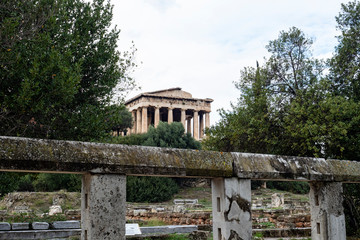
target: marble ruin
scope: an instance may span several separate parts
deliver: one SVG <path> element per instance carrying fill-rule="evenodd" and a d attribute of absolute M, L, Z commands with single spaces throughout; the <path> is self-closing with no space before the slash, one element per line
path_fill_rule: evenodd
<path fill-rule="evenodd" d="M 173 88 L 151 92 L 142 93 L 126 101 L 125 104 L 131 113 L 134 120 L 134 124 L 132 128 L 128 130 L 128 134 L 141 133 L 146 133 L 150 125 L 157 126 L 160 121 L 171 123 L 174 122 L 181 122 L 183 125 L 187 133 L 191 133 L 196 140 L 201 140 L 204 136 L 204 129 L 210 127 L 210 121 L 211 103 L 213 100 L 209 98 L 201 99 L 193 98 L 191 94 L 182 90 L 181 88 Z"/>

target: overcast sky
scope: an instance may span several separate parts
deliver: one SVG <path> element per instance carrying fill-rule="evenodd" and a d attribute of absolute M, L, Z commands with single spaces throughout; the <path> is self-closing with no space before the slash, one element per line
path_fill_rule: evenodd
<path fill-rule="evenodd" d="M 240 92 L 234 88 L 233 82 L 238 80 L 240 70 L 247 66 L 256 66 L 256 60 L 263 63 L 263 57 L 268 56 L 265 46 L 269 41 L 277 38 L 281 30 L 287 30 L 293 26 L 300 28 L 306 35 L 314 39 L 313 52 L 314 57 L 330 57 L 337 42 L 335 36 L 337 35 L 335 18 L 341 10 L 341 3 L 348 1 L 326 0 L 256 0 L 252 1 L 236 0 L 112 0 L 114 7 L 114 22 L 121 30 L 119 45 L 120 50 L 128 50 L 133 40 L 137 48 L 136 61 L 139 65 L 133 75 L 137 83 L 141 87 L 141 91 L 134 91 L 129 94 L 128 98 L 132 97 L 139 93 L 175 87 L 180 87 L 185 91 L 189 92 L 196 98 L 213 98 L 211 120 L 212 125 L 220 119 L 216 110 L 220 108 L 230 109 L 230 102 L 236 102 Z"/>

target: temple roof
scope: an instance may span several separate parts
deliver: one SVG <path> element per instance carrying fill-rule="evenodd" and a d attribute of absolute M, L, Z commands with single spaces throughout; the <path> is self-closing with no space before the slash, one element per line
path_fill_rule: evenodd
<path fill-rule="evenodd" d="M 133 101 L 143 96 L 156 97 L 174 98 L 179 99 L 194 99 L 190 93 L 182 90 L 182 88 L 178 87 L 174 88 L 172 88 L 161 90 L 154 91 L 152 92 L 148 92 L 142 93 L 126 101 L 125 104 L 128 104 Z M 213 100 L 209 98 L 205 98 L 207 99 L 200 99 L 208 102 L 212 102 Z"/>

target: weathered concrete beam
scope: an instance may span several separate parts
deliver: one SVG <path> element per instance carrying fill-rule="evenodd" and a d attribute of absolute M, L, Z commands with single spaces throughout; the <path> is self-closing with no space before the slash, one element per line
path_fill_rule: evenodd
<path fill-rule="evenodd" d="M 231 153 L 234 161 L 234 175 L 240 178 L 250 179 L 273 180 L 280 180 L 313 181 L 326 181 L 349 182 L 360 182 L 360 162 L 343 160 L 337 160 L 318 158 L 295 157 L 291 156 L 283 156 L 260 154 L 238 153 Z"/>
<path fill-rule="evenodd" d="M 311 158 L 242 153 L 229 153 L 163 148 L 94 143 L 69 141 L 50 140 L 10 137 L 0 137 L 0 171 L 19 171 L 84 173 L 88 172 L 97 173 L 113 173 L 129 175 L 152 175 L 186 177 L 235 177 L 249 179 L 278 180 L 317 181 L 360 182 L 360 162 L 340 160 L 328 160 L 317 158 Z"/>
<path fill-rule="evenodd" d="M 5 171 L 23 171 L 84 173 L 88 172 L 97 173 L 114 173 L 130 175 L 154 175 L 186 177 L 219 177 L 232 176 L 232 158 L 230 153 L 226 153 L 203 151 L 149 147 L 133 146 L 70 141 L 50 140 L 12 137 L 6 137 L 0 136 L 0 170 Z"/>

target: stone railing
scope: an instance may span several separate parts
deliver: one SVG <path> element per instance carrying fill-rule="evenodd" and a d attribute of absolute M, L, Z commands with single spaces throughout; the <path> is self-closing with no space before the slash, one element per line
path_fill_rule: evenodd
<path fill-rule="evenodd" d="M 215 240 L 230 239 L 241 239 L 250 240 L 252 235 L 251 210 L 251 180 L 310 181 L 310 193 L 312 240 L 325 239 L 337 240 L 345 238 L 345 220 L 342 204 L 342 182 L 360 182 L 360 162 L 256 154 L 232 153 L 145 147 L 65 141 L 20 138 L 10 137 L 0 137 L 0 170 L 5 171 L 83 173 L 82 188 L 82 239 L 125 239 L 125 223 L 126 205 L 125 201 L 126 175 L 146 175 L 212 178 L 213 228 L 213 236 Z"/>

